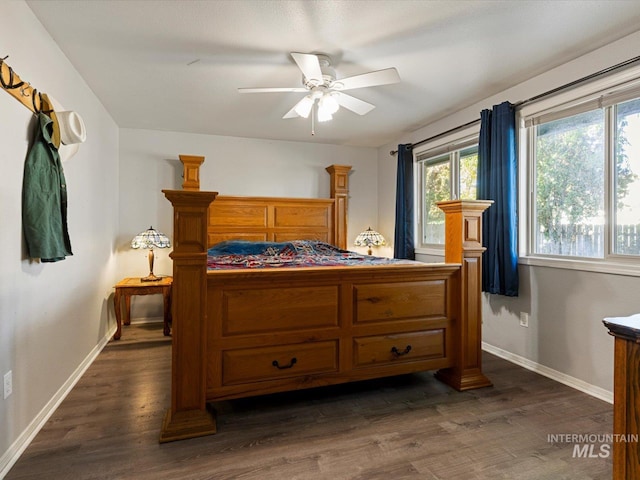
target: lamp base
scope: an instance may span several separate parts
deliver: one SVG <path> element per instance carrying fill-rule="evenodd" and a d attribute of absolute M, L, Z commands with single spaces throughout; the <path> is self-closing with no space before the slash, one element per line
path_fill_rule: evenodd
<path fill-rule="evenodd" d="M 146 277 L 141 278 L 142 283 L 143 282 L 148 282 L 157 281 L 161 280 L 161 277 L 159 277 L 155 276 L 153 272 L 154 260 L 154 255 L 153 248 L 151 248 L 148 255 L 149 266 L 150 272 L 148 276 Z"/>
<path fill-rule="evenodd" d="M 163 278 L 161 277 L 156 276 L 152 273 L 146 277 L 143 277 L 139 280 L 141 280 L 141 282 L 146 282 L 159 281 Z"/>

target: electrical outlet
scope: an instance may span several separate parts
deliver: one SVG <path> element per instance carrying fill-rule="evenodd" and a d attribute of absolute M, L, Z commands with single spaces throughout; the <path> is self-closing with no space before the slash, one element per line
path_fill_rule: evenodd
<path fill-rule="evenodd" d="M 4 376 L 4 399 L 8 398 L 11 395 L 12 391 L 12 372 L 10 369 Z"/>
<path fill-rule="evenodd" d="M 520 326 L 524 327 L 528 327 L 529 325 L 529 314 L 525 312 L 520 312 Z"/>

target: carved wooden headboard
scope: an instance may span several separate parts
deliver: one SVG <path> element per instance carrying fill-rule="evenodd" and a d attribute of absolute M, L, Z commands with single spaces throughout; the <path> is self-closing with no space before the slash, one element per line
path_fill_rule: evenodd
<path fill-rule="evenodd" d="M 330 176 L 330 198 L 323 199 L 253 197 L 226 196 L 218 195 L 209 207 L 207 233 L 208 247 L 222 241 L 234 239 L 256 241 L 268 241 L 315 240 L 329 243 L 346 250 L 347 242 L 347 222 L 348 176 L 351 166 L 332 165 L 326 169 Z M 205 157 L 179 155 L 184 167 L 184 177 L 183 190 L 199 190 L 199 168 Z"/>
<path fill-rule="evenodd" d="M 335 235 L 333 222 L 335 203 L 334 199 L 298 199 L 220 196 L 210 205 L 208 221 L 208 242 L 209 246 L 221 241 L 234 239 L 256 241 L 274 241 L 278 242 L 294 240 L 315 240 L 335 244 Z"/>

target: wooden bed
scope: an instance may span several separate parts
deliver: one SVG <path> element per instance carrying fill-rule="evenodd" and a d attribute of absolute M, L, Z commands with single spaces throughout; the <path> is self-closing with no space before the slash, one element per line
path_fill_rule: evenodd
<path fill-rule="evenodd" d="M 445 263 L 379 266 L 207 271 L 207 247 L 226 239 L 285 241 L 293 239 L 322 240 L 346 249 L 347 208 L 349 167 L 333 165 L 327 169 L 331 177 L 330 199 L 297 199 L 218 196 L 215 192 L 199 192 L 197 168 L 202 157 L 181 157 L 185 167 L 183 190 L 162 190 L 174 208 L 173 295 L 172 371 L 171 404 L 161 428 L 160 443 L 216 433 L 216 421 L 211 402 L 435 369 L 437 378 L 460 391 L 492 385 L 481 370 L 481 214 L 492 202 L 480 201 L 453 201 L 440 204 L 446 215 L 446 239 Z"/>

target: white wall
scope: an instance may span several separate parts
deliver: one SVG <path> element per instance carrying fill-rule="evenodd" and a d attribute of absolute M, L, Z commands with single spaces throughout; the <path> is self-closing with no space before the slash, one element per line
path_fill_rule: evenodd
<path fill-rule="evenodd" d="M 521 292 L 517 299 L 494 295 L 485 295 L 483 309 L 483 340 L 491 346 L 503 350 L 501 353 L 537 367 L 549 373 L 569 376 L 568 381 L 610 401 L 613 384 L 613 341 L 602 324 L 602 317 L 629 315 L 640 311 L 640 304 L 636 293 L 640 288 L 640 278 L 616 275 L 519 265 Z M 590 74 L 637 56 L 640 43 L 640 31 L 629 36 L 482 101 L 419 130 L 411 133 L 378 150 L 378 172 L 379 186 L 378 207 L 380 228 L 392 231 L 395 216 L 394 207 L 396 159 L 388 154 L 399 143 L 416 142 L 479 118 L 480 111 L 507 100 L 513 103 L 522 101 Z M 519 327 L 519 312 L 530 313 L 529 328 Z"/>
<path fill-rule="evenodd" d="M 11 370 L 13 374 L 13 394 L 6 399 L 0 394 L 0 478 L 50 409 L 47 403 L 59 397 L 76 371 L 105 338 L 114 323 L 109 312 L 108 300 L 116 277 L 114 247 L 118 208 L 117 181 L 118 130 L 114 122 L 23 1 L 2 2 L 0 21 L 0 56 L 10 55 L 6 62 L 24 79 L 36 88 L 53 96 L 63 105 L 80 113 L 87 127 L 88 137 L 76 155 L 64 164 L 69 196 L 68 224 L 74 255 L 61 262 L 50 264 L 33 263 L 26 259 L 21 226 L 21 195 L 24 162 L 34 125 L 32 113 L 5 91 L 0 91 L 0 154 L 3 177 L 0 201 L 0 376 Z"/>
<path fill-rule="evenodd" d="M 181 189 L 182 165 L 177 157 L 181 154 L 205 156 L 205 160 L 200 170 L 201 190 L 216 191 L 224 195 L 279 196 L 309 198 L 329 198 L 329 175 L 324 169 L 331 164 L 350 165 L 352 169 L 349 177 L 350 195 L 348 207 L 348 240 L 350 249 L 357 250 L 352 244 L 355 236 L 370 225 L 375 229 L 377 216 L 377 149 L 296 142 L 291 142 L 145 130 L 121 129 L 120 137 L 120 227 L 116 245 L 119 258 L 119 277 L 139 276 L 147 273 L 146 251 L 132 250 L 129 245 L 134 235 L 151 225 L 168 235 L 172 235 L 172 207 L 161 192 L 162 189 Z M 132 317 L 134 321 L 162 315 L 160 302 L 150 297 L 133 297 L 132 302 Z M 155 274 L 171 274 L 170 249 L 156 251 Z"/>

